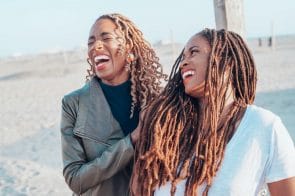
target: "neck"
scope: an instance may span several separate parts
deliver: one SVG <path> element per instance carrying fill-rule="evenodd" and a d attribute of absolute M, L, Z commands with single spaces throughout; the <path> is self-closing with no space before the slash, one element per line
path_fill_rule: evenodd
<path fill-rule="evenodd" d="M 231 88 L 229 88 L 226 93 L 226 95 L 224 107 L 221 113 L 220 120 L 221 118 L 220 122 L 224 121 L 221 119 L 224 119 L 229 112 L 230 109 L 234 102 L 233 92 Z"/>
<path fill-rule="evenodd" d="M 127 76 L 123 76 L 119 77 L 121 76 L 115 77 L 115 78 L 111 80 L 101 79 L 102 82 L 107 85 L 112 86 L 117 86 L 122 84 L 128 81 L 129 79 L 129 75 L 125 75 Z"/>
<path fill-rule="evenodd" d="M 233 104 L 234 104 L 234 99 L 233 92 L 232 88 L 229 88 L 226 92 L 226 93 L 225 97 L 226 95 L 224 106 L 222 110 L 221 114 L 219 118 L 220 118 L 219 123 L 222 123 L 231 109 Z M 208 99 L 204 97 L 205 98 L 201 98 L 199 99 L 201 110 L 202 111 L 204 111 L 208 105 L 209 103 L 208 104 Z"/>

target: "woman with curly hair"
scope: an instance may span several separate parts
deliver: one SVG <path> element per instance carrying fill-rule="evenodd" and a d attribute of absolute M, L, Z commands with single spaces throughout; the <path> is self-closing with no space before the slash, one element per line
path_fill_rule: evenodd
<path fill-rule="evenodd" d="M 142 126 L 136 155 L 137 159 L 131 182 L 133 195 L 184 195 L 188 196 L 203 195 L 219 196 L 258 195 L 262 187 L 267 184 L 271 195 L 281 195 L 288 196 L 295 195 L 295 151 L 293 142 L 286 129 L 278 116 L 260 107 L 253 105 L 256 92 L 257 75 L 254 60 L 246 44 L 238 34 L 229 31 L 205 29 L 195 35 L 189 40 L 174 66 L 167 85 L 163 91 L 147 110 Z"/>
<path fill-rule="evenodd" d="M 104 195 L 108 196 L 129 195 L 128 187 L 131 173 L 131 168 L 134 152 L 134 148 L 132 144 L 136 143 L 139 136 L 139 129 L 136 129 L 139 121 L 139 113 L 160 93 L 160 81 L 165 78 L 158 58 L 148 42 L 144 39 L 141 31 L 125 16 L 118 14 L 107 14 L 99 17 L 91 28 L 88 40 L 88 62 L 91 66 L 88 70 L 87 82 L 84 87 L 64 96 L 62 103 L 61 135 L 62 141 L 63 174 L 66 182 L 76 195 Z"/>

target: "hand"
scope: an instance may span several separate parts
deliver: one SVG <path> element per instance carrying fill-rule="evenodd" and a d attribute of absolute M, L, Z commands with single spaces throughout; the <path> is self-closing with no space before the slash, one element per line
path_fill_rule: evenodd
<path fill-rule="evenodd" d="M 140 116 L 138 125 L 136 129 L 131 133 L 131 140 L 134 146 L 135 144 L 138 140 L 140 136 L 140 131 L 142 127 L 142 124 L 146 110 L 145 110 L 141 112 L 140 113 L 139 117 Z"/>
<path fill-rule="evenodd" d="M 131 134 L 131 141 L 133 145 L 134 147 L 135 145 L 135 144 L 138 140 L 140 135 L 141 123 L 140 121 L 137 127 Z"/>

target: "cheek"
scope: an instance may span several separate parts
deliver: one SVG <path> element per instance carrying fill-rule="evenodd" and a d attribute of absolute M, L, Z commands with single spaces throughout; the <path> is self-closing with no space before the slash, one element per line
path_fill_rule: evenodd
<path fill-rule="evenodd" d="M 119 56 L 125 56 L 126 55 L 125 52 L 125 47 L 121 44 L 117 44 L 116 47 L 117 52 Z"/>
<path fill-rule="evenodd" d="M 205 80 L 206 76 L 207 70 L 208 69 L 204 68 L 201 70 L 201 74 L 200 78 L 203 80 Z"/>
<path fill-rule="evenodd" d="M 200 78 L 203 80 L 205 80 L 207 72 L 208 66 L 208 61 L 206 60 L 204 60 L 202 64 L 203 65 L 200 69 L 200 73 L 199 71 L 200 75 Z"/>
<path fill-rule="evenodd" d="M 88 47 L 87 53 L 90 58 L 91 55 L 91 48 Z"/>
<path fill-rule="evenodd" d="M 94 65 L 95 63 L 92 57 L 91 52 L 88 48 L 88 58 L 86 59 L 89 64 Z"/>
<path fill-rule="evenodd" d="M 120 51 L 119 52 L 118 47 L 116 51 L 113 55 L 112 61 L 115 68 L 116 69 L 120 70 L 123 69 L 126 63 L 126 55 L 124 51 Z"/>
<path fill-rule="evenodd" d="M 112 41 L 108 43 L 109 48 L 114 52 L 114 54 L 122 56 L 123 55 L 125 55 L 125 49 L 126 49 L 125 45 L 118 40 L 112 40 Z"/>

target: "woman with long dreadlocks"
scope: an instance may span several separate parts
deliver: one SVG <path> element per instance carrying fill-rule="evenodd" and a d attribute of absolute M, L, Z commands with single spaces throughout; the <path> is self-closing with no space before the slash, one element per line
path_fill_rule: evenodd
<path fill-rule="evenodd" d="M 158 99 L 153 102 L 146 112 L 141 131 L 136 154 L 137 161 L 134 168 L 131 183 L 133 195 L 184 195 L 188 196 L 201 195 L 217 196 L 222 195 L 257 195 L 263 186 L 267 184 L 271 195 L 295 196 L 295 151 L 293 142 L 286 129 L 278 116 L 253 104 L 255 96 L 257 77 L 253 58 L 243 39 L 235 33 L 229 31 L 205 29 L 195 35 L 189 40 L 174 66 L 167 85 L 160 95 Z"/>
<path fill-rule="evenodd" d="M 63 173 L 66 182 L 76 195 L 96 195 L 116 196 L 129 194 L 129 184 L 134 151 L 133 145 L 139 137 L 139 129 L 136 129 L 139 119 L 139 112 L 160 93 L 160 81 L 165 78 L 158 58 L 148 42 L 144 39 L 141 31 L 125 16 L 118 14 L 101 15 L 93 25 L 90 31 L 88 42 L 88 60 L 90 67 L 88 71 L 87 82 L 84 87 L 65 96 L 62 101 L 62 113 L 61 126 L 63 169 Z"/>

